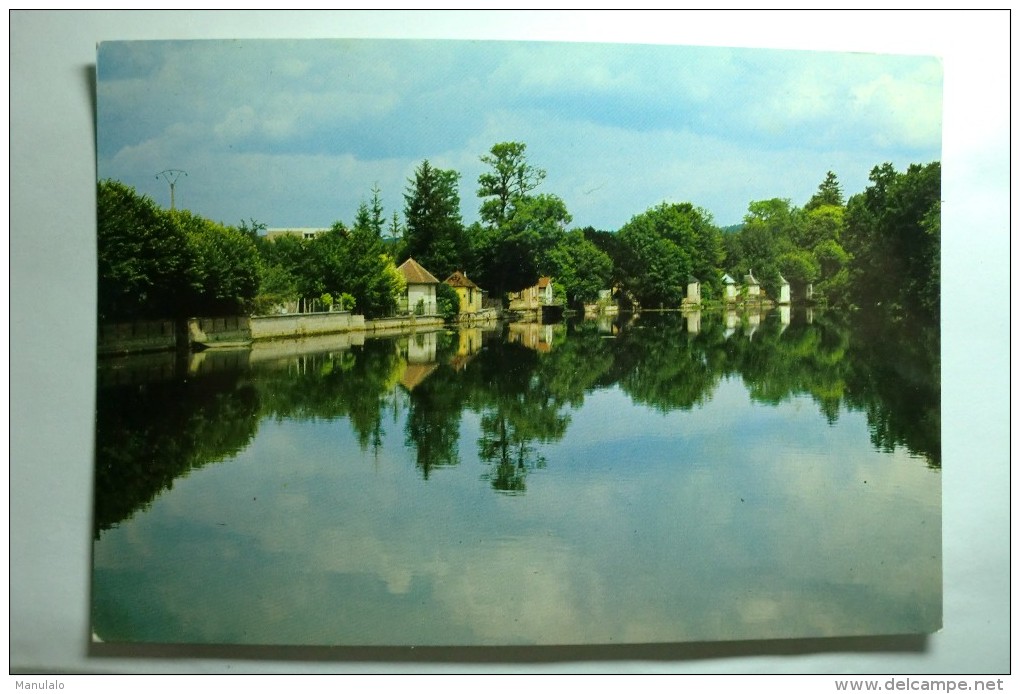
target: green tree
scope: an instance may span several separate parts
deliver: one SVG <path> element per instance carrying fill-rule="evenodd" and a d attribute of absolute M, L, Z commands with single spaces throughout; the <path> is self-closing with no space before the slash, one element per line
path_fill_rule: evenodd
<path fill-rule="evenodd" d="M 381 237 L 385 225 L 384 216 L 384 209 L 381 200 L 381 191 L 376 183 L 371 189 L 372 197 L 370 203 L 370 209 L 369 226 L 376 235 Z"/>
<path fill-rule="evenodd" d="M 826 241 L 834 241 L 840 244 L 845 226 L 845 208 L 831 205 L 821 205 L 808 210 L 801 216 L 793 230 L 794 236 L 793 240 L 798 247 L 812 249 Z"/>
<path fill-rule="evenodd" d="M 526 198 L 541 182 L 546 176 L 546 172 L 529 164 L 525 155 L 526 144 L 518 142 L 503 142 L 493 145 L 489 153 L 480 157 L 481 161 L 492 168 L 479 176 L 478 196 L 483 199 L 480 210 L 480 216 L 489 227 L 497 227 L 505 223 L 513 214 L 517 201 Z"/>
<path fill-rule="evenodd" d="M 405 243 L 401 253 L 401 260 L 410 256 L 438 277 L 443 279 L 464 266 L 467 242 L 460 214 L 460 200 L 458 190 L 459 173 L 452 170 L 436 169 L 426 159 L 418 167 L 405 195 L 405 208 L 404 215 L 406 222 Z"/>
<path fill-rule="evenodd" d="M 707 212 L 688 203 L 663 203 L 633 218 L 619 230 L 618 239 L 622 247 L 619 263 L 620 276 L 626 287 L 642 305 L 677 307 L 684 295 L 688 276 L 694 275 L 702 282 L 716 288 L 719 283 L 719 263 L 724 259 L 724 248 L 721 232 L 713 225 Z"/>
<path fill-rule="evenodd" d="M 812 275 L 817 273 L 816 264 L 796 241 L 803 235 L 800 229 L 803 222 L 802 212 L 787 199 L 775 198 L 750 202 L 742 229 L 736 234 L 739 251 L 727 260 L 727 271 L 738 280 L 751 271 L 762 285 L 768 295 L 774 297 L 778 294 L 780 275 L 789 271 L 799 283 L 814 281 Z"/>
<path fill-rule="evenodd" d="M 555 195 L 544 194 L 517 200 L 511 217 L 498 226 L 487 228 L 482 227 L 475 230 L 478 235 L 474 240 L 475 256 L 474 272 L 482 286 L 496 295 L 523 289 L 534 284 L 542 274 L 551 274 L 554 268 L 549 254 L 563 236 L 571 218 L 564 202 Z"/>
<path fill-rule="evenodd" d="M 597 230 L 590 226 L 581 229 L 584 236 L 611 259 L 612 267 L 612 273 L 610 283 L 614 285 L 621 281 L 620 268 L 621 260 L 624 254 L 624 250 L 617 233 L 603 230 Z"/>
<path fill-rule="evenodd" d="M 810 284 L 816 282 L 820 273 L 820 265 L 811 251 L 799 248 L 788 250 L 777 258 L 777 266 L 783 277 L 790 283 L 793 290 L 798 291 Z"/>
<path fill-rule="evenodd" d="M 353 224 L 353 228 L 365 231 L 372 231 L 371 213 L 370 213 L 368 205 L 364 201 L 360 201 Z"/>
<path fill-rule="evenodd" d="M 851 254 L 850 278 L 852 294 L 859 306 L 880 307 L 894 313 L 917 312 L 930 318 L 937 318 L 939 313 L 940 273 L 940 221 L 941 169 L 938 161 L 926 165 L 911 164 L 905 173 L 899 173 L 888 163 L 875 167 L 870 174 L 871 185 L 862 193 L 852 196 L 847 205 L 845 249 Z"/>
<path fill-rule="evenodd" d="M 404 227 L 400 222 L 398 212 L 394 210 L 388 231 L 392 242 L 395 242 L 403 237 L 404 233 Z"/>
<path fill-rule="evenodd" d="M 299 300 L 301 296 L 298 286 L 296 277 L 282 265 L 269 265 L 263 267 L 262 279 L 259 290 L 254 302 L 253 313 L 257 315 L 266 315 L 282 304 Z"/>
<path fill-rule="evenodd" d="M 573 230 L 562 237 L 551 250 L 548 256 L 550 273 L 565 290 L 567 305 L 577 305 L 592 302 L 597 298 L 600 290 L 609 288 L 612 277 L 613 265 L 608 255 L 589 240 L 581 230 Z"/>
<path fill-rule="evenodd" d="M 473 225 L 468 236 L 471 244 L 472 270 L 483 286 L 496 295 L 521 290 L 534 284 L 541 275 L 552 274 L 556 268 L 549 255 L 562 238 L 571 219 L 563 199 L 551 194 L 532 194 L 546 176 L 545 171 L 530 164 L 526 156 L 526 144 L 518 142 L 496 143 L 480 160 L 491 168 L 480 175 L 478 194 L 482 199 L 480 210 L 481 224 Z"/>
<path fill-rule="evenodd" d="M 381 238 L 385 224 L 383 213 L 384 213 L 380 195 L 381 192 L 377 185 L 373 185 L 371 191 L 372 195 L 371 200 L 368 204 L 363 199 L 359 204 L 356 214 L 353 226 L 355 228 L 370 231 Z"/>
<path fill-rule="evenodd" d="M 306 296 L 318 296 L 326 292 L 338 297 L 345 293 L 352 295 L 359 311 L 369 318 L 391 315 L 396 308 L 398 299 L 404 290 L 404 282 L 392 259 L 385 251 L 382 239 L 369 228 L 346 229 L 342 223 L 336 222 L 328 233 L 318 235 L 309 245 L 309 254 L 312 259 L 311 267 L 314 275 L 305 286 Z"/>
<path fill-rule="evenodd" d="M 263 240 L 258 244 L 263 268 L 263 280 L 256 302 L 257 312 L 266 312 L 281 303 L 317 296 L 324 291 L 315 257 L 311 250 L 312 241 L 293 235 L 286 234 Z"/>
<path fill-rule="evenodd" d="M 844 205 L 843 193 L 835 173 L 828 170 L 825 180 L 819 186 L 817 191 L 808 202 L 805 206 L 804 210 L 811 210 L 826 205 L 840 207 Z"/>
<path fill-rule="evenodd" d="M 168 213 L 173 224 L 183 231 L 193 251 L 194 263 L 192 270 L 194 281 L 190 295 L 185 298 L 190 314 L 202 316 L 245 315 L 251 313 L 260 287 L 262 267 L 257 247 L 250 235 L 239 229 L 216 223 L 185 210 L 176 210 Z"/>
<path fill-rule="evenodd" d="M 196 284 L 194 251 L 183 229 L 174 224 L 168 213 L 160 209 L 149 197 L 138 195 L 134 189 L 118 181 L 108 179 L 98 183 L 97 203 L 98 316 L 100 321 L 188 317 L 189 307 L 180 299 L 193 293 Z"/>
<path fill-rule="evenodd" d="M 260 235 L 268 228 L 266 224 L 258 221 L 253 218 L 249 218 L 247 222 L 242 219 L 237 228 L 254 242 L 258 243 L 264 238 Z"/>
<path fill-rule="evenodd" d="M 440 282 L 437 288 L 437 311 L 446 320 L 450 320 L 454 318 L 459 314 L 460 306 L 460 300 L 456 290 L 445 282 Z"/>

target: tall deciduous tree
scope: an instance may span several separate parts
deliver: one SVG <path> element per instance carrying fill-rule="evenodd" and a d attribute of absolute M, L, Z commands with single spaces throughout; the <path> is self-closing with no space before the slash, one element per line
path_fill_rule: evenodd
<path fill-rule="evenodd" d="M 192 292 L 181 299 L 187 302 L 190 315 L 203 316 L 244 315 L 250 314 L 261 282 L 262 268 L 257 248 L 250 235 L 239 229 L 218 224 L 185 210 L 176 210 L 168 213 L 174 225 L 184 232 L 193 251 L 194 263 L 192 270 L 194 281 Z"/>
<path fill-rule="evenodd" d="M 939 161 L 927 165 L 911 164 L 905 173 L 899 173 L 888 163 L 875 167 L 870 174 L 871 185 L 862 193 L 851 197 L 847 204 L 846 221 L 846 248 L 852 254 L 851 279 L 853 296 L 860 306 L 882 306 L 895 312 L 905 310 L 937 318 L 939 313 L 939 279 L 941 167 Z"/>
<path fill-rule="evenodd" d="M 632 218 L 618 233 L 621 248 L 620 275 L 624 284 L 640 303 L 650 306 L 677 306 L 681 302 L 689 276 L 694 275 L 703 283 L 713 287 L 719 284 L 719 264 L 723 259 L 723 243 L 721 233 L 712 223 L 708 213 L 688 203 L 662 204 Z"/>
<path fill-rule="evenodd" d="M 562 237 L 549 253 L 550 274 L 564 287 L 568 304 L 575 305 L 595 301 L 600 290 L 609 288 L 612 275 L 613 264 L 608 255 L 585 237 L 581 230 L 573 230 Z"/>
<path fill-rule="evenodd" d="M 521 290 L 536 283 L 540 275 L 553 273 L 553 268 L 548 255 L 562 237 L 571 219 L 564 202 L 555 195 L 542 195 L 518 199 L 511 217 L 497 227 L 476 229 L 480 236 L 473 242 L 476 250 L 475 273 L 479 278 L 480 285 L 496 295 Z"/>
<path fill-rule="evenodd" d="M 738 279 L 750 271 L 763 286 L 767 294 L 777 297 L 781 274 L 792 283 L 795 291 L 799 291 L 803 285 L 816 279 L 817 266 L 810 252 L 796 241 L 802 234 L 803 213 L 787 199 L 774 198 L 750 202 L 742 228 L 737 235 L 739 246 L 739 264 L 731 257 L 728 261 L 728 272 Z"/>
<path fill-rule="evenodd" d="M 563 200 L 554 195 L 533 193 L 547 173 L 529 163 L 526 156 L 526 144 L 518 142 L 496 143 L 480 160 L 491 168 L 479 176 L 480 217 L 483 223 L 472 227 L 471 236 L 475 274 L 489 291 L 498 294 L 520 290 L 532 285 L 544 274 L 555 272 L 549 254 L 562 238 L 571 219 Z"/>
<path fill-rule="evenodd" d="M 480 217 L 491 227 L 496 227 L 506 222 L 512 215 L 518 200 L 526 198 L 545 178 L 546 172 L 529 164 L 525 155 L 526 144 L 518 142 L 502 142 L 494 145 L 488 154 L 482 156 L 481 161 L 492 168 L 479 176 L 478 196 L 483 199 L 480 209 Z"/>
<path fill-rule="evenodd" d="M 133 189 L 117 181 L 107 180 L 99 183 L 97 195 L 98 247 L 98 313 L 101 321 L 241 314 L 250 310 L 260 283 L 261 263 L 251 231 L 224 226 L 187 211 L 160 210 L 148 197 L 138 195 Z"/>
<path fill-rule="evenodd" d="M 186 317 L 187 307 L 181 304 L 180 297 L 192 290 L 194 258 L 184 232 L 148 197 L 138 195 L 133 188 L 114 180 L 105 180 L 98 183 L 97 200 L 98 285 L 98 314 L 101 321 L 152 318 Z"/>

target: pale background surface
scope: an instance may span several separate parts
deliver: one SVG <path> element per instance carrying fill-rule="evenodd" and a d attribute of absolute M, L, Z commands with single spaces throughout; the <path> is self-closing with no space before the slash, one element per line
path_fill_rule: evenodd
<path fill-rule="evenodd" d="M 10 377 L 10 668 L 30 672 L 403 672 L 924 673 L 1000 673 L 1009 672 L 1009 291 L 1009 16 L 1006 12 L 636 13 L 553 12 L 471 13 L 335 12 L 180 12 L 11 12 L 10 17 Z M 101 39 L 282 38 L 471 38 L 672 43 L 908 53 L 943 56 L 945 72 L 945 135 L 943 155 L 943 447 L 945 629 L 931 638 L 503 651 L 267 650 L 161 648 L 94 656 L 87 650 L 95 325 L 95 142 L 93 117 L 95 46 Z"/>

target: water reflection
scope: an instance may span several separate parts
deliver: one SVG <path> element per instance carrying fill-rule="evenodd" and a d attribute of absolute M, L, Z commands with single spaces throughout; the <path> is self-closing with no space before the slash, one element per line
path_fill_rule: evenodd
<path fill-rule="evenodd" d="M 710 312 L 631 316 L 546 326 L 520 324 L 376 339 L 347 336 L 257 345 L 249 351 L 107 360 L 100 364 L 97 404 L 95 614 L 102 633 L 113 639 L 285 643 L 431 643 L 591 642 L 893 633 L 929 627 L 938 621 L 938 476 L 930 473 L 940 465 L 938 327 L 868 322 L 867 316 L 784 310 L 769 313 Z M 323 620 L 324 605 L 342 606 L 344 619 Z M 903 561 L 916 568 L 916 576 L 900 575 Z M 244 602 L 255 594 L 277 596 L 271 601 Z M 249 576 L 240 593 L 231 576 Z"/>
<path fill-rule="evenodd" d="M 100 379 L 101 383 L 116 380 L 117 384 L 101 386 L 97 400 L 95 491 L 95 533 L 111 528 L 146 506 L 160 493 L 173 488 L 174 482 L 194 470 L 236 454 L 251 441 L 259 426 L 259 390 L 240 372 L 227 369 L 201 379 L 171 378 L 168 371 L 158 368 L 159 360 L 146 358 L 136 363 L 137 371 L 122 363 Z"/>
<path fill-rule="evenodd" d="M 226 457 L 250 442 L 262 419 L 349 419 L 362 448 L 382 446 L 386 412 L 407 410 L 404 443 L 415 450 L 417 466 L 426 480 L 435 468 L 458 464 L 462 412 L 471 411 L 480 416 L 479 457 L 493 467 L 484 476 L 497 491 L 523 493 L 528 472 L 546 465 L 538 445 L 560 440 L 570 424 L 570 409 L 582 406 L 587 393 L 616 385 L 634 401 L 664 412 L 692 409 L 708 401 L 723 378 L 739 376 L 754 401 L 775 405 L 798 395 L 808 395 L 828 422 L 837 422 L 842 409 L 866 412 L 873 445 L 888 452 L 902 445 L 934 467 L 940 466 L 938 331 L 933 327 L 899 325 L 900 340 L 889 329 L 858 318 L 852 326 L 841 316 L 808 312 L 793 316 L 786 305 L 773 315 L 735 313 L 643 316 L 628 328 L 618 320 L 555 325 L 511 324 L 501 332 L 469 328 L 454 332 L 437 331 L 357 343 L 344 336 L 307 345 L 268 343 L 250 351 L 213 351 L 192 355 L 185 363 L 171 354 L 103 362 L 100 369 L 97 420 L 97 529 L 107 528 L 131 514 L 189 470 Z M 746 340 L 730 340 L 739 325 Z"/>

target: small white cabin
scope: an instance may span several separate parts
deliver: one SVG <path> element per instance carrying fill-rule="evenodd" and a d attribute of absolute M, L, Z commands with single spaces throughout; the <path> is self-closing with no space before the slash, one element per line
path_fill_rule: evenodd
<path fill-rule="evenodd" d="M 737 298 L 737 291 L 736 282 L 728 273 L 723 275 L 722 279 L 723 287 L 723 299 L 727 302 L 734 302 Z"/>
<path fill-rule="evenodd" d="M 780 273 L 779 278 L 780 283 L 779 292 L 778 303 L 787 305 L 791 303 L 790 294 L 790 284 Z"/>
<path fill-rule="evenodd" d="M 760 284 L 753 275 L 752 271 L 749 269 L 748 273 L 744 278 L 744 284 L 746 288 L 746 293 L 748 298 L 756 298 L 760 297 Z"/>
<path fill-rule="evenodd" d="M 408 258 L 398 269 L 406 281 L 406 305 L 402 307 L 406 312 L 421 315 L 435 315 L 437 311 L 437 288 L 439 281 L 412 258 Z"/>
<path fill-rule="evenodd" d="M 686 297 L 686 303 L 697 305 L 701 303 L 700 281 L 696 278 L 690 275 L 687 280 Z"/>

